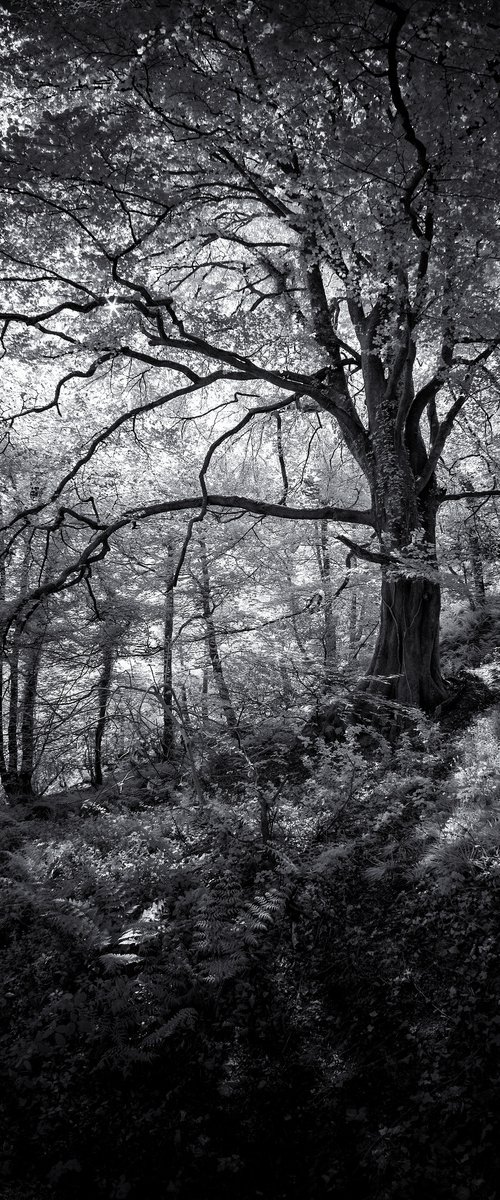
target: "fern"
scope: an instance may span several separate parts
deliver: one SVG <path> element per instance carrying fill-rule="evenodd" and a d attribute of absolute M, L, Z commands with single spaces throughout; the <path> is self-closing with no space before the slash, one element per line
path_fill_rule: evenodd
<path fill-rule="evenodd" d="M 99 956 L 99 960 L 108 971 L 115 971 L 131 965 L 140 963 L 143 961 L 141 957 L 134 953 L 127 953 L 123 954 L 119 953 L 109 952 Z"/>
<path fill-rule="evenodd" d="M 193 1007 L 184 1007 L 165 1023 L 161 1025 L 155 1030 L 141 1041 L 141 1047 L 148 1048 L 155 1048 L 161 1045 L 179 1031 L 190 1030 L 194 1029 L 198 1020 L 198 1013 Z"/>

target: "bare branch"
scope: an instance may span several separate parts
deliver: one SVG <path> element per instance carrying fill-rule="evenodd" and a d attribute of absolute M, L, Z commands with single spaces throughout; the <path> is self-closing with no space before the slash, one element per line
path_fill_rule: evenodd
<path fill-rule="evenodd" d="M 498 498 L 500 495 L 500 489 L 493 488 L 486 490 L 470 490 L 453 493 L 446 493 L 439 498 L 439 505 L 464 499 L 479 499 L 486 500 L 490 498 Z"/>
<path fill-rule="evenodd" d="M 455 420 L 469 398 L 476 371 L 483 362 L 494 353 L 497 345 L 490 345 L 471 361 L 469 369 L 466 375 L 462 389 L 443 420 L 438 426 L 435 438 L 429 452 L 427 464 L 417 483 L 417 492 L 421 493 L 433 475 L 445 444 L 454 426 Z"/>

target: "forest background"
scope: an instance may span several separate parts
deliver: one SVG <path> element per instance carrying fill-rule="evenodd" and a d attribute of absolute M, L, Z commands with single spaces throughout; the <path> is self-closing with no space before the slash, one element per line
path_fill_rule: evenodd
<path fill-rule="evenodd" d="M 319 0 L 303 5 L 256 2 L 139 4 L 54 3 L 1 5 L 2 369 L 0 574 L 4 917 L 5 1195 L 140 1196 L 349 1196 L 354 1185 L 367 1196 L 493 1196 L 498 1163 L 492 1120 L 499 1043 L 497 1005 L 499 514 L 498 160 L 499 24 L 494 4 Z"/>

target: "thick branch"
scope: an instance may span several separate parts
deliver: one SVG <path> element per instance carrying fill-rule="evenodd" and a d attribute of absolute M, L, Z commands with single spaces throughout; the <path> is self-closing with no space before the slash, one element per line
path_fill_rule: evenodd
<path fill-rule="evenodd" d="M 20 601 L 2 605 L 4 637 L 20 609 L 33 611 L 44 597 L 67 589 L 82 579 L 94 563 L 106 556 L 110 549 L 110 539 L 123 528 L 155 516 L 205 507 L 210 508 L 233 509 L 262 516 L 275 517 L 295 521 L 300 520 L 317 521 L 323 519 L 366 526 L 374 527 L 374 517 L 371 510 L 355 510 L 326 505 L 315 508 L 295 508 L 239 496 L 227 496 L 214 494 L 164 501 L 127 510 L 114 522 L 100 529 L 84 550 L 73 563 L 68 564 L 58 576 L 34 589 Z M 67 510 L 62 508 L 53 527 L 60 528 Z"/>
<path fill-rule="evenodd" d="M 121 426 L 161 407 L 180 396 L 187 395 L 224 379 L 239 380 L 243 377 L 233 373 L 219 371 L 203 378 L 199 378 L 197 382 L 156 398 L 146 403 L 138 405 L 122 414 L 113 422 L 93 438 L 87 450 L 73 465 L 63 478 L 59 482 L 49 497 L 39 503 L 19 512 L 2 528 L 6 529 L 11 527 L 20 521 L 37 514 L 60 497 L 64 489 L 78 474 L 82 467 L 88 463 L 97 451 Z"/>
<path fill-rule="evenodd" d="M 447 493 L 440 496 L 438 502 L 440 506 L 444 503 L 453 502 L 464 499 L 479 499 L 486 500 L 490 498 L 496 498 L 500 497 L 500 489 L 494 488 L 486 490 L 469 490 L 456 493 Z"/>
<path fill-rule="evenodd" d="M 423 277 L 426 273 L 428 262 L 428 257 L 433 231 L 432 213 L 427 212 L 423 230 L 411 201 L 418 186 L 430 169 L 426 146 L 417 134 L 401 91 L 398 68 L 398 43 L 399 35 L 406 21 L 409 12 L 398 4 L 386 3 L 382 0 L 377 0 L 378 5 L 394 13 L 396 18 L 390 27 L 388 41 L 388 78 L 393 104 L 400 119 L 406 140 L 416 150 L 418 165 L 403 193 L 403 207 L 408 216 L 413 231 L 418 239 L 426 243 L 422 248 L 422 256 L 419 268 L 419 276 Z"/>

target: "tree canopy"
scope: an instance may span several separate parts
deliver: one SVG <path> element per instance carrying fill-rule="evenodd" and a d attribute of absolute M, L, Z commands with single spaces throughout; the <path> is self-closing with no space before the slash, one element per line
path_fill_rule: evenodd
<path fill-rule="evenodd" d="M 172 578 L 174 588 L 183 574 L 190 538 L 208 514 L 245 513 L 288 521 L 326 521 L 351 554 L 382 568 L 382 604 L 378 639 L 364 687 L 433 712 L 448 696 L 439 661 L 440 586 L 435 529 L 438 508 L 455 497 L 497 495 L 494 471 L 483 458 L 465 489 L 459 473 L 465 411 L 469 439 L 496 397 L 497 318 L 498 24 L 491 4 L 314 1 L 308 5 L 195 3 L 175 5 L 112 3 L 104 14 L 91 3 L 43 5 L 43 25 L 22 2 L 3 9 L 2 291 L 5 462 L 8 476 L 16 435 L 41 465 L 28 498 L 17 496 L 4 513 L 4 553 L 14 552 L 33 528 L 57 548 L 39 579 L 5 601 L 6 622 L 89 574 L 108 553 L 120 531 L 139 523 L 144 532 L 162 514 L 187 513 Z M 308 478 L 311 443 L 332 444 L 339 447 L 329 469 Z"/>

